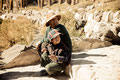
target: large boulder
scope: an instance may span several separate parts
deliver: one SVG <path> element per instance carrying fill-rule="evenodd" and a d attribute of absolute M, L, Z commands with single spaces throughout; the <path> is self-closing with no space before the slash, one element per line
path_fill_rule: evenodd
<path fill-rule="evenodd" d="M 25 49 L 25 45 L 16 45 L 18 44 L 15 45 L 10 48 L 6 50 L 1 53 L 1 57 L 2 59 L 3 57 L 2 62 L 6 63 L 6 64 L 10 62 L 21 53 L 21 51 Z"/>
<path fill-rule="evenodd" d="M 110 46 L 113 44 L 107 41 L 102 41 L 98 39 L 85 38 L 83 39 L 84 38 L 79 38 L 75 37 L 75 39 L 73 36 L 72 41 L 73 52 L 74 51 L 81 51 L 86 49 L 90 49 L 99 48 Z"/>
<path fill-rule="evenodd" d="M 72 53 L 71 67 L 70 68 L 72 69 L 69 69 L 69 74 L 72 80 L 120 80 L 120 58 L 119 60 L 120 54 L 120 46 L 113 45 L 113 46 L 103 48 L 93 49 L 86 51 L 79 52 L 75 53 Z"/>
<path fill-rule="evenodd" d="M 29 49 L 25 51 L 20 54 L 11 61 L 9 63 L 5 64 L 0 68 L 2 69 L 6 69 L 16 67 L 25 66 L 37 64 L 40 62 L 40 57 L 37 50 L 33 49 Z"/>
<path fill-rule="evenodd" d="M 118 34 L 120 31 L 120 25 L 118 24 L 113 24 L 102 22 L 97 22 L 93 20 L 90 21 L 86 24 L 84 28 L 85 34 L 85 35 L 87 38 L 100 39 L 103 41 L 109 41 L 116 44 L 116 43 L 120 43 L 120 36 L 119 38 Z"/>
<path fill-rule="evenodd" d="M 4 63 L 4 64 L 0 66 L 0 69 L 6 69 L 15 67 L 26 66 L 35 64 L 39 63 L 40 59 L 40 57 L 38 51 L 36 49 L 32 49 L 31 47 L 28 48 L 24 46 L 16 45 L 12 47 L 2 53 L 1 56 L 2 59 L 0 61 Z"/>

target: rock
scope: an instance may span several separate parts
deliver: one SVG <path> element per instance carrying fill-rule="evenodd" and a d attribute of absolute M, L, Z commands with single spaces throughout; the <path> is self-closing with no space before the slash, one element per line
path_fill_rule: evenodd
<path fill-rule="evenodd" d="M 93 13 L 89 13 L 87 17 L 87 22 L 88 22 L 94 19 L 94 17 Z"/>
<path fill-rule="evenodd" d="M 78 21 L 85 20 L 86 20 L 86 14 L 85 13 L 87 12 L 83 11 L 78 11 L 80 12 L 76 12 L 74 15 L 75 20 L 77 21 L 80 20 Z"/>
<path fill-rule="evenodd" d="M 117 11 L 115 14 L 114 12 L 113 19 L 112 21 L 117 24 L 120 24 L 120 11 Z"/>
<path fill-rule="evenodd" d="M 2 20 L 7 19 L 7 15 L 4 14 L 0 16 L 0 18 L 4 19 Z"/>
<path fill-rule="evenodd" d="M 24 15 L 26 15 L 26 10 L 22 10 L 21 13 Z"/>
<path fill-rule="evenodd" d="M 10 62 L 3 65 L 2 66 L 0 69 L 6 69 L 15 67 L 26 66 L 35 64 L 40 62 L 40 57 L 38 51 L 34 49 L 30 49 L 26 50 L 22 52 L 20 52 L 22 53 L 17 56 L 12 60 Z"/>
<path fill-rule="evenodd" d="M 119 61 L 120 53 L 120 46 L 114 45 L 112 46 L 103 48 L 93 49 L 86 51 L 78 52 L 76 53 L 72 53 L 71 69 L 73 71 L 69 71 L 70 74 L 71 72 L 71 76 L 70 76 L 72 80 L 118 80 L 120 79 L 119 75 L 120 77 L 120 59 Z"/>
<path fill-rule="evenodd" d="M 86 66 L 81 66 L 77 72 L 77 74 L 81 73 L 83 74 L 78 75 L 73 77 L 74 80 L 93 80 L 91 79 L 95 80 L 93 78 L 95 74 L 95 72 L 90 68 L 92 67 Z"/>
<path fill-rule="evenodd" d="M 108 12 L 103 12 L 102 21 L 106 22 L 110 22 L 110 17 L 109 19 L 111 11 Z"/>
<path fill-rule="evenodd" d="M 80 14 L 79 13 L 75 13 L 74 18 L 76 19 L 74 20 L 79 20 L 80 18 Z"/>
<path fill-rule="evenodd" d="M 109 15 L 109 19 L 110 23 L 113 23 L 113 18 L 114 12 L 111 11 Z"/>
<path fill-rule="evenodd" d="M 86 38 L 91 38 L 91 36 L 93 32 L 93 30 L 92 30 L 94 26 L 96 23 L 95 21 L 91 21 L 92 22 L 87 22 L 87 23 L 84 28 L 84 30 Z M 92 23 L 94 22 L 94 24 Z"/>
<path fill-rule="evenodd" d="M 39 11 L 33 10 L 32 9 L 32 14 L 37 15 L 41 14 L 40 13 Z"/>
<path fill-rule="evenodd" d="M 93 9 L 94 7 L 94 5 L 90 5 L 89 7 L 88 5 L 86 9 L 87 11 Z"/>
<path fill-rule="evenodd" d="M 85 39 L 80 38 L 76 39 L 77 38 L 72 38 L 72 41 L 73 51 L 79 51 L 87 49 L 91 49 L 105 47 L 113 45 L 112 44 L 112 43 L 105 41 L 103 41 L 96 39 L 85 38 Z"/>
<path fill-rule="evenodd" d="M 94 19 L 96 22 L 100 22 L 102 18 L 102 12 L 98 11 L 95 11 L 94 14 Z"/>
<path fill-rule="evenodd" d="M 113 44 L 117 44 L 118 43 L 119 45 L 120 37 L 119 38 L 118 33 L 120 30 L 120 26 L 116 24 L 112 24 L 103 22 L 97 22 L 93 20 L 92 19 L 89 23 L 88 21 L 84 28 L 86 38 L 101 39 L 103 41 L 109 41 L 113 43 Z"/>
<path fill-rule="evenodd" d="M 86 25 L 86 21 L 84 20 L 79 20 L 81 21 L 77 20 L 75 25 L 76 29 L 77 30 L 78 30 Z"/>
<path fill-rule="evenodd" d="M 25 45 L 17 45 L 17 44 L 13 46 L 12 47 L 6 50 L 1 53 L 1 58 L 3 58 L 2 61 L 7 64 L 8 63 L 10 62 L 21 53 L 21 51 L 25 49 Z"/>

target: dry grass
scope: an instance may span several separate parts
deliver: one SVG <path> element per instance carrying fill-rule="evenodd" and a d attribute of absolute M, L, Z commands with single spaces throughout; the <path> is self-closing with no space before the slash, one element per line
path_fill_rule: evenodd
<path fill-rule="evenodd" d="M 105 10 L 106 11 L 110 10 L 115 11 L 120 10 L 120 0 L 116 0 L 116 1 L 108 3 L 107 2 L 105 8 L 104 6 Z"/>
<path fill-rule="evenodd" d="M 34 33 L 34 27 L 32 23 L 28 20 L 25 18 L 21 17 L 16 20 L 5 20 L 1 23 L 3 24 L 0 24 L 0 51 L 1 51 L 8 48 L 17 43 L 22 44 L 29 44 L 32 40 Z"/>
<path fill-rule="evenodd" d="M 93 0 L 79 0 L 79 4 L 77 5 L 81 6 L 86 7 L 93 4 L 94 2 L 91 1 Z"/>
<path fill-rule="evenodd" d="M 109 10 L 114 11 L 120 10 L 120 5 L 119 7 L 120 3 L 120 0 L 103 0 L 99 2 L 97 2 L 93 5 L 95 5 L 95 10 L 102 11 L 111 11 Z M 102 4 L 98 6 L 99 3 Z"/>
<path fill-rule="evenodd" d="M 45 26 L 43 26 L 44 27 L 41 27 L 40 31 L 42 36 L 43 35 L 44 35 L 46 31 L 47 27 Z"/>

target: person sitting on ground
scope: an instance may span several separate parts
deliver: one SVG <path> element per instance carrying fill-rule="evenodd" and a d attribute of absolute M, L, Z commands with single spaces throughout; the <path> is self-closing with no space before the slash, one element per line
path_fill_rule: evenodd
<path fill-rule="evenodd" d="M 40 72 L 41 76 L 50 75 L 55 75 L 57 73 L 61 73 L 61 71 L 64 71 L 65 67 L 70 63 L 71 59 L 71 55 L 69 50 L 65 44 L 64 45 L 63 41 L 61 41 L 60 35 L 63 35 L 60 33 L 55 29 L 54 29 L 48 33 L 48 38 L 50 42 L 51 43 L 45 43 L 44 41 L 43 45 L 47 45 L 40 51 L 42 52 L 41 57 L 41 61 L 40 59 L 41 63 L 41 66 L 46 68 Z"/>
<path fill-rule="evenodd" d="M 65 42 L 64 43 L 68 48 L 71 54 L 72 52 L 72 43 L 68 32 L 64 25 L 59 24 L 59 20 L 61 19 L 61 15 L 56 14 L 53 12 L 51 12 L 46 15 L 47 21 L 45 22 L 45 26 L 47 26 L 47 31 L 46 29 L 45 37 L 40 41 L 38 46 L 37 47 L 39 54 L 41 51 L 41 46 L 43 42 L 45 42 L 49 43 L 49 41 L 47 37 L 48 37 L 48 33 L 53 29 L 59 30 L 57 31 L 63 34 L 61 36 L 60 34 L 61 41 Z"/>

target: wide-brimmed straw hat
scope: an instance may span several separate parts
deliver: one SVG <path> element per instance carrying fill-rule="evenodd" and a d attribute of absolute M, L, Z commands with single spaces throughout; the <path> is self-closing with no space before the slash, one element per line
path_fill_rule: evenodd
<path fill-rule="evenodd" d="M 49 13 L 46 15 L 46 20 L 45 25 L 48 26 L 49 26 L 49 21 L 53 19 L 55 17 L 57 17 L 59 22 L 60 18 L 61 20 L 61 15 L 57 14 L 56 14 L 53 12 Z"/>

